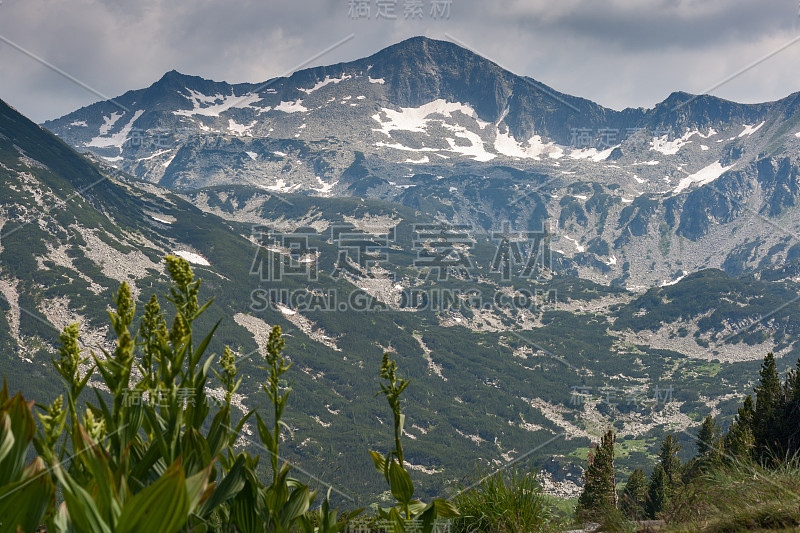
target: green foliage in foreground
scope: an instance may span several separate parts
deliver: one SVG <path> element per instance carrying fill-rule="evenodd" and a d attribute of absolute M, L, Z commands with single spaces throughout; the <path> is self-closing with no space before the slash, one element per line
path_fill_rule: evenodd
<path fill-rule="evenodd" d="M 18 528 L 22 531 L 34 531 L 54 499 L 55 488 L 46 472 L 44 460 L 38 456 L 30 465 L 26 466 L 26 453 L 35 435 L 35 423 L 30 406 L 19 393 L 10 399 L 5 381 L 0 396 L 0 531 L 13 531 Z"/>
<path fill-rule="evenodd" d="M 457 517 L 459 513 L 451 502 L 443 499 L 435 499 L 428 504 L 413 499 L 414 487 L 410 476 L 405 468 L 401 437 L 405 420 L 399 397 L 409 384 L 409 380 L 399 379 L 396 375 L 397 366 L 395 361 L 390 361 L 387 352 L 383 357 L 380 376 L 386 383 L 381 383 L 381 391 L 375 395 L 384 394 L 392 411 L 394 420 L 394 436 L 395 448 L 384 457 L 374 451 L 370 451 L 376 469 L 384 475 L 393 496 L 397 501 L 397 505 L 389 509 L 379 509 L 379 516 L 393 523 L 396 531 L 403 532 L 405 521 L 414 521 L 419 528 L 420 533 L 431 533 L 439 518 L 447 519 Z"/>
<path fill-rule="evenodd" d="M 738 461 L 722 464 L 703 473 L 681 492 L 666 515 L 667 525 L 664 532 L 708 532 L 749 531 L 797 531 L 800 526 L 800 461 L 792 459 L 776 467 Z"/>
<path fill-rule="evenodd" d="M 117 339 L 113 352 L 81 354 L 78 325 L 67 326 L 61 336 L 60 357 L 52 363 L 65 382 L 64 394 L 49 405 L 38 405 L 38 428 L 34 416 L 34 405 L 18 394 L 11 398 L 5 386 L 0 393 L 0 532 L 33 531 L 43 523 L 49 532 L 61 532 L 206 531 L 340 533 L 362 509 L 341 516 L 329 506 L 330 491 L 316 511 L 311 511 L 317 493 L 291 475 L 291 466 L 278 455 L 285 424 L 282 419 L 292 389 L 282 377 L 292 367 L 281 353 L 284 345 L 280 327 L 274 326 L 267 342 L 265 391 L 272 408 L 265 420 L 256 413 L 258 434 L 269 457 L 269 478 L 261 481 L 260 457 L 237 451 L 233 447 L 252 411 L 232 426 L 231 401 L 241 382 L 233 353 L 226 347 L 215 369 L 215 356 L 205 354 L 217 326 L 201 339 L 194 338 L 192 325 L 210 305 L 198 303 L 199 284 L 185 260 L 169 256 L 166 263 L 173 283 L 168 299 L 175 309 L 169 328 L 156 296 L 151 297 L 137 330 L 133 326 L 135 310 L 129 287 L 123 283 L 115 298 L 115 309 L 109 312 L 111 328 Z M 396 364 L 385 355 L 381 369 L 382 390 L 394 415 L 394 449 L 384 457 L 372 451 L 375 465 L 384 475 L 398 504 L 389 509 L 379 509 L 379 516 L 391 521 L 396 532 L 405 531 L 410 519 L 422 533 L 432 532 L 437 520 L 459 516 L 453 503 L 439 498 L 427 504 L 413 499 L 414 488 L 404 464 L 401 436 L 404 422 L 400 397 L 409 382 L 396 377 Z M 95 393 L 95 400 L 79 407 L 78 400 L 92 377 L 99 378 L 110 394 Z M 206 393 L 214 375 L 222 393 L 211 399 Z M 25 466 L 32 445 L 36 452 L 36 458 Z M 57 490 L 64 502 L 56 502 Z"/>
<path fill-rule="evenodd" d="M 455 498 L 455 502 L 462 516 L 454 521 L 454 533 L 494 532 L 499 533 L 525 533 L 554 530 L 559 525 L 550 503 L 543 494 L 535 473 L 512 468 L 498 473 L 488 473 L 478 478 L 473 485 L 460 492 Z"/>
<path fill-rule="evenodd" d="M 233 352 L 226 347 L 221 357 L 206 354 L 217 326 L 201 339 L 193 334 L 193 325 L 211 304 L 198 302 L 200 284 L 185 260 L 168 256 L 167 265 L 173 284 L 167 299 L 174 309 L 168 322 L 157 297 L 150 298 L 140 323 L 134 326 L 135 307 L 128 285 L 121 285 L 108 318 L 117 342 L 112 351 L 82 353 L 77 324 L 66 327 L 60 337 L 61 347 L 53 365 L 65 383 L 63 394 L 48 405 L 36 405 L 4 387 L 0 394 L 0 533 L 32 530 L 44 523 L 50 532 L 104 531 L 208 531 L 340 533 L 362 509 L 341 516 L 330 508 L 329 494 L 315 508 L 317 493 L 291 475 L 291 466 L 279 456 L 286 424 L 282 420 L 293 388 L 284 377 L 292 366 L 282 354 L 284 343 L 279 326 L 271 331 L 265 354 L 267 379 L 262 387 L 272 407 L 265 413 L 250 412 L 233 425 L 230 403 L 242 382 Z M 781 383 L 772 354 L 765 358 L 755 396 L 748 396 L 725 434 L 710 416 L 702 424 L 697 458 L 682 466 L 675 438 L 667 436 L 649 483 L 641 470 L 634 471 L 617 506 L 615 487 L 613 430 L 605 434 L 587 472 L 587 490 L 579 504 L 580 515 L 601 521 L 607 530 L 629 531 L 637 518 L 665 518 L 675 531 L 730 531 L 740 529 L 790 528 L 800 526 L 800 503 L 797 499 L 800 462 L 794 459 L 799 440 L 795 431 L 800 394 L 800 365 Z M 402 396 L 410 381 L 397 376 L 397 365 L 385 353 L 380 371 L 381 391 L 393 415 L 393 448 L 385 455 L 370 451 L 375 468 L 382 474 L 396 502 L 365 525 L 388 519 L 394 532 L 407 531 L 411 520 L 415 531 L 433 532 L 438 519 L 453 519 L 457 531 L 548 531 L 559 525 L 552 508 L 532 473 L 516 471 L 481 477 L 476 484 L 458 494 L 454 503 L 440 498 L 426 503 L 414 498 L 416 490 L 409 475 L 401 441 L 405 419 Z M 253 418 L 268 461 L 233 448 L 245 423 Z M 105 394 L 94 388 L 94 398 L 79 406 L 91 378 L 100 381 Z M 700 501 L 700 514 L 687 513 L 686 506 Z M 218 394 L 208 396 L 215 380 Z M 726 504 L 736 494 L 739 503 Z"/>

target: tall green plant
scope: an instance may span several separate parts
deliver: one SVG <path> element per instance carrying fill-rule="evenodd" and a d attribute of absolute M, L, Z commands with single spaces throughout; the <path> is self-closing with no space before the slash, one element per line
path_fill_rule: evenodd
<path fill-rule="evenodd" d="M 405 468 L 401 437 L 406 416 L 402 412 L 401 395 L 411 381 L 398 378 L 396 374 L 397 364 L 384 353 L 379 376 L 385 381 L 381 385 L 381 390 L 375 396 L 383 394 L 386 398 L 392 412 L 394 421 L 394 448 L 385 456 L 370 450 L 374 465 L 384 476 L 397 503 L 390 509 L 379 509 L 380 517 L 393 523 L 396 533 L 400 533 L 406 530 L 406 522 L 414 521 L 413 527 L 423 533 L 431 533 L 438 518 L 448 519 L 457 517 L 459 514 L 454 504 L 447 500 L 437 498 L 428 503 L 413 499 L 414 486 L 410 476 Z"/>
<path fill-rule="evenodd" d="M 482 475 L 478 472 L 479 478 L 475 484 L 462 492 L 454 499 L 461 516 L 454 521 L 454 533 L 472 533 L 488 531 L 499 533 L 531 533 L 547 530 L 553 519 L 541 486 L 534 472 L 512 468 L 504 472 Z"/>
<path fill-rule="evenodd" d="M 114 350 L 82 356 L 77 323 L 66 327 L 61 336 L 60 358 L 52 362 L 65 382 L 66 402 L 59 398 L 49 406 L 39 406 L 41 427 L 33 442 L 42 460 L 53 471 L 53 480 L 61 487 L 66 503 L 58 510 L 49 508 L 48 530 L 57 531 L 85 530 L 92 523 L 102 530 L 124 530 L 121 520 L 136 524 L 136 512 L 150 514 L 166 501 L 189 502 L 178 506 L 175 516 L 159 511 L 166 526 L 196 530 L 225 526 L 230 521 L 230 501 L 245 487 L 245 457 L 233 451 L 233 445 L 250 413 L 232 428 L 230 412 L 232 396 L 241 382 L 232 353 L 226 347 L 222 361 L 222 373 L 213 370 L 226 393 L 213 420 L 208 420 L 210 409 L 206 389 L 215 355 L 205 355 L 217 325 L 197 343 L 193 334 L 193 324 L 212 303 L 198 304 L 200 284 L 185 259 L 169 256 L 165 260 L 172 283 L 169 298 L 175 313 L 169 328 L 156 296 L 150 298 L 137 332 L 134 324 L 136 309 L 130 288 L 124 282 L 115 296 L 109 319 L 116 341 Z M 95 402 L 86 402 L 85 408 L 78 407 L 78 399 L 92 376 L 97 374 L 111 395 L 103 395 L 95 388 Z M 68 441 L 59 439 L 66 432 Z"/>
<path fill-rule="evenodd" d="M 316 499 L 316 491 L 311 491 L 308 486 L 289 476 L 291 466 L 279 456 L 282 429 L 291 430 L 282 419 L 293 385 L 282 387 L 282 377 L 292 366 L 282 354 L 285 343 L 279 326 L 274 326 L 267 341 L 266 366 L 261 368 L 268 372 L 267 382 L 262 387 L 269 399 L 272 407 L 271 425 L 267 424 L 260 415 L 256 414 L 259 435 L 269 455 L 272 478 L 271 484 L 262 487 L 257 477 L 258 458 L 247 456 L 245 486 L 232 503 L 232 522 L 241 533 L 287 532 L 299 529 L 305 532 L 336 533 L 344 529 L 348 520 L 337 520 L 337 510 L 330 511 L 329 492 L 320 507 L 317 526 L 306 514 Z M 358 510 L 348 517 L 352 518 L 362 511 Z"/>
<path fill-rule="evenodd" d="M 258 478 L 259 457 L 234 451 L 234 444 L 253 410 L 232 427 L 231 402 L 241 382 L 233 352 L 226 346 L 217 369 L 212 368 L 216 357 L 206 353 L 219 322 L 197 343 L 192 326 L 213 301 L 199 305 L 199 283 L 185 259 L 169 256 L 165 259 L 172 284 L 168 299 L 175 312 L 169 327 L 156 295 L 148 300 L 138 331 L 134 326 L 136 309 L 130 288 L 123 282 L 108 317 L 116 340 L 114 350 L 82 356 L 77 323 L 66 327 L 61 336 L 60 358 L 52 361 L 65 383 L 66 403 L 61 396 L 48 406 L 40 406 L 40 428 L 37 433 L 30 406 L 19 395 L 9 400 L 6 387 L 0 395 L 0 533 L 12 522 L 28 532 L 44 521 L 51 532 L 105 531 L 203 531 L 233 527 L 242 532 L 269 532 L 339 533 L 357 512 L 340 518 L 326 497 L 314 519 L 308 513 L 317 493 L 289 476 L 290 466 L 278 456 L 282 430 L 289 427 L 281 420 L 291 391 L 281 377 L 292 367 L 281 353 L 285 344 L 278 326 L 270 334 L 266 356 L 268 377 L 264 389 L 272 405 L 271 428 L 257 415 L 258 432 L 270 457 L 272 480 L 265 484 Z M 213 374 L 219 380 L 225 395 L 211 421 L 206 387 Z M 79 408 L 78 401 L 90 378 L 97 374 L 110 395 L 95 390 L 95 401 Z M 40 455 L 28 468 L 24 468 L 25 453 L 31 441 Z M 59 485 L 65 502 L 55 510 L 55 485 Z"/>
<path fill-rule="evenodd" d="M 5 379 L 0 394 L 0 532 L 35 531 L 54 502 L 55 488 L 46 470 L 45 463 L 41 457 L 36 458 L 26 467 L 26 457 L 35 434 L 35 422 L 32 412 L 32 406 L 19 393 L 10 399 Z"/>

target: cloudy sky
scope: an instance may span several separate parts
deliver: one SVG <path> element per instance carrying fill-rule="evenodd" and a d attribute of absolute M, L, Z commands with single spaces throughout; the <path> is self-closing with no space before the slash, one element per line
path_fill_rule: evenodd
<path fill-rule="evenodd" d="M 350 35 L 354 37 L 308 64 L 312 66 L 361 58 L 413 35 L 456 40 L 516 73 L 528 75 L 559 90 L 588 98 L 611 108 L 650 107 L 677 89 L 700 94 L 713 87 L 712 94 L 743 102 L 768 101 L 800 90 L 800 20 L 797 0 L 451 0 L 448 14 L 431 15 L 431 0 L 1 0 L 0 5 L 0 97 L 37 122 L 57 117 L 100 99 L 96 93 L 112 97 L 131 89 L 146 87 L 170 70 L 231 82 L 261 82 L 291 70 Z M 353 2 L 369 5 L 369 18 L 351 10 Z M 422 4 L 422 15 L 403 16 L 416 3 Z M 63 71 L 64 76 L 43 65 L 31 55 Z M 68 76 L 91 88 L 93 92 L 69 80 Z M 386 4 L 382 16 L 378 16 L 380 2 Z"/>

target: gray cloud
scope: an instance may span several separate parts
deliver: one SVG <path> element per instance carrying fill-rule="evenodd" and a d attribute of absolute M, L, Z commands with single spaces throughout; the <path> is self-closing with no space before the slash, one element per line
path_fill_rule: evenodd
<path fill-rule="evenodd" d="M 528 75 L 559 90 L 589 98 L 609 107 L 651 106 L 675 90 L 700 92 L 799 35 L 797 0 L 610 0 L 510 1 L 453 0 L 449 20 L 432 20 L 426 0 L 423 20 L 403 19 L 404 0 L 398 0 L 398 20 L 375 20 L 376 0 L 372 0 L 371 20 L 350 20 L 347 0 L 312 1 L 240 0 L 4 0 L 0 8 L 0 33 L 110 97 L 149 85 L 170 69 L 218 80 L 260 82 L 282 73 L 353 32 L 357 37 L 314 63 L 323 64 L 358 59 L 415 34 L 444 39 L 446 32 L 518 74 Z M 0 97 L 36 121 L 54 118 L 97 100 L 96 96 L 80 88 L 8 46 L 0 44 Z M 751 102 L 777 99 L 800 89 L 800 42 L 713 92 L 722 97 Z"/>

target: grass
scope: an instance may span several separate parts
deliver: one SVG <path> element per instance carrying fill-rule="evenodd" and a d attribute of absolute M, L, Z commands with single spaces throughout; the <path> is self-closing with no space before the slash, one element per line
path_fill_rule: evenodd
<path fill-rule="evenodd" d="M 454 521 L 453 533 L 471 533 L 475 532 L 498 533 L 528 533 L 558 531 L 561 521 L 555 514 L 555 501 L 542 493 L 542 488 L 536 478 L 536 473 L 513 469 L 487 477 L 478 472 L 475 479 L 483 479 L 473 487 L 456 497 L 455 502 L 462 516 Z"/>
<path fill-rule="evenodd" d="M 717 533 L 740 531 L 800 531 L 800 461 L 796 458 L 786 461 L 775 469 L 754 464 L 738 463 L 721 466 L 707 473 L 690 485 L 678 496 L 666 518 L 669 525 L 662 531 L 680 533 L 696 532 Z"/>
<path fill-rule="evenodd" d="M 648 454 L 648 450 L 650 450 L 657 441 L 655 437 L 643 439 L 620 439 L 616 441 L 615 448 L 615 456 L 616 460 L 628 458 L 631 454 L 636 452 Z M 572 459 L 580 465 L 586 461 L 589 447 L 578 447 L 565 456 Z M 649 454 L 654 458 L 655 454 Z"/>
<path fill-rule="evenodd" d="M 578 498 L 561 498 L 553 496 L 547 496 L 546 494 L 545 499 L 549 507 L 555 511 L 553 513 L 568 519 L 573 516 L 575 507 L 578 501 Z"/>

